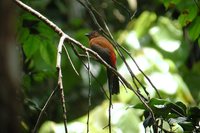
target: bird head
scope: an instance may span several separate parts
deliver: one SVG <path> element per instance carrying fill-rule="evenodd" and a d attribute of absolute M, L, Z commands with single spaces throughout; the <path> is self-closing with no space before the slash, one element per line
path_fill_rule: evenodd
<path fill-rule="evenodd" d="M 100 36 L 100 34 L 96 31 L 92 31 L 92 32 L 85 34 L 89 39 L 90 39 Z"/>

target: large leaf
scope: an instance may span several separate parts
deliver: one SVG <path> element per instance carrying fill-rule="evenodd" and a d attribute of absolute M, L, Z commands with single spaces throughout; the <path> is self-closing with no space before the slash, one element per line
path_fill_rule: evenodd
<path fill-rule="evenodd" d="M 153 110 L 154 114 L 156 117 L 160 117 L 168 119 L 169 118 L 168 115 L 170 114 L 175 114 L 170 116 L 176 117 L 180 115 L 181 117 L 181 115 L 185 115 L 186 110 L 185 106 L 182 102 L 178 102 L 175 104 L 166 99 L 162 99 L 152 98 L 149 102 L 148 104 L 151 109 Z M 138 109 L 143 109 L 147 110 L 145 106 L 142 104 L 140 103 L 132 107 Z"/>
<path fill-rule="evenodd" d="M 200 35 L 200 23 L 199 25 L 200 21 L 200 16 L 199 16 L 197 17 L 196 17 L 192 24 L 189 26 L 189 35 L 190 37 L 193 41 L 197 39 Z"/>
<path fill-rule="evenodd" d="M 198 10 L 195 5 L 192 7 L 193 6 L 189 7 L 185 7 L 188 8 L 183 10 L 181 15 L 180 15 L 178 19 L 180 24 L 183 26 L 185 26 L 192 22 L 197 15 Z"/>
<path fill-rule="evenodd" d="M 51 67 L 55 67 L 56 55 L 56 49 L 55 45 L 51 44 L 46 41 L 46 42 L 43 43 L 40 47 L 40 53 L 42 58 L 47 64 L 53 66 Z"/>
<path fill-rule="evenodd" d="M 42 44 L 38 36 L 30 35 L 29 36 L 25 42 L 23 44 L 23 49 L 25 53 L 25 54 L 29 60 L 31 57 L 32 57 Z"/>

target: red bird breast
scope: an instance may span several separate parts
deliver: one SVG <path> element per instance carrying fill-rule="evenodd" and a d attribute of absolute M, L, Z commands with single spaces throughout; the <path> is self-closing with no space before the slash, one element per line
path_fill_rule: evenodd
<path fill-rule="evenodd" d="M 107 48 L 107 51 L 109 55 L 109 56 L 111 63 L 110 62 L 106 62 L 108 63 L 112 66 L 114 67 L 116 64 L 116 57 L 113 46 L 112 45 L 108 40 L 101 36 L 93 38 L 89 41 L 90 47 L 92 47 L 92 45 L 96 45 L 95 44 L 103 48 L 101 49 L 105 49 L 105 53 Z M 96 52 L 98 53 L 97 50 Z"/>

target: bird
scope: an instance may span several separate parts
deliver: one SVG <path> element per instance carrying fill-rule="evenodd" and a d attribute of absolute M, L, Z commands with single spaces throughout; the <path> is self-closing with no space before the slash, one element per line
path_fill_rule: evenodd
<path fill-rule="evenodd" d="M 116 55 L 112 44 L 104 37 L 98 32 L 97 31 L 93 31 L 84 35 L 88 36 L 90 48 L 98 54 L 102 59 L 116 70 L 117 70 L 116 63 Z M 107 69 L 107 73 L 108 83 L 109 93 L 113 95 L 114 94 L 118 94 L 120 92 L 119 87 L 119 81 L 118 76 L 114 73 L 108 67 Z"/>

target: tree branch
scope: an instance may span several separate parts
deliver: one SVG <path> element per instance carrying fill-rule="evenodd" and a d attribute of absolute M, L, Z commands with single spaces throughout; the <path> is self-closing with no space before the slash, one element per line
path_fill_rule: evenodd
<path fill-rule="evenodd" d="M 62 75 L 61 60 L 62 48 L 64 44 L 64 41 L 66 38 L 65 34 L 63 34 L 60 39 L 57 52 L 57 61 L 56 66 L 58 73 L 58 84 L 60 91 L 62 105 L 63 111 L 64 122 L 65 130 L 66 133 L 68 132 L 67 129 L 67 115 L 65 103 L 65 100 L 63 88 Z"/>
<path fill-rule="evenodd" d="M 58 89 L 57 85 L 56 88 L 52 91 L 45 104 L 41 110 L 41 111 L 38 117 L 37 121 L 33 130 L 33 133 L 37 133 L 38 126 L 42 116 L 46 109 L 48 104 L 49 104 L 51 99 L 55 93 Z"/>
<path fill-rule="evenodd" d="M 51 21 L 46 18 L 46 17 L 42 15 L 37 11 L 33 9 L 19 0 L 14 0 L 15 3 L 20 7 L 30 13 L 34 16 L 35 16 L 42 21 L 52 28 L 53 30 L 61 36 L 62 36 L 64 32 L 56 25 Z"/>
<path fill-rule="evenodd" d="M 45 23 L 50 27 L 57 33 L 61 36 L 60 41 L 58 47 L 57 56 L 57 60 L 56 67 L 58 71 L 58 82 L 59 88 L 61 91 L 62 101 L 63 99 L 62 103 L 64 103 L 64 95 L 63 88 L 62 79 L 61 62 L 61 55 L 63 43 L 65 41 L 69 42 L 73 45 L 75 45 L 85 52 L 86 54 L 87 52 L 90 54 L 94 56 L 105 66 L 118 76 L 121 80 L 126 86 L 128 88 L 134 92 L 135 94 L 139 99 L 145 106 L 150 112 L 155 122 L 155 118 L 152 110 L 148 105 L 145 100 L 140 95 L 136 90 L 134 90 L 130 83 L 119 73 L 112 67 L 103 60 L 97 53 L 90 49 L 84 46 L 83 44 L 76 40 L 66 34 L 56 25 L 38 12 L 33 9 L 25 4 L 18 0 L 14 0 L 15 3 L 20 7 L 25 10 L 29 12 Z M 66 109 L 64 104 L 63 105 L 63 111 L 65 115 L 66 113 Z M 64 119 L 65 127 L 66 125 L 66 116 L 64 116 Z M 65 129 L 67 133 L 67 128 L 66 126 L 65 128 Z"/>

